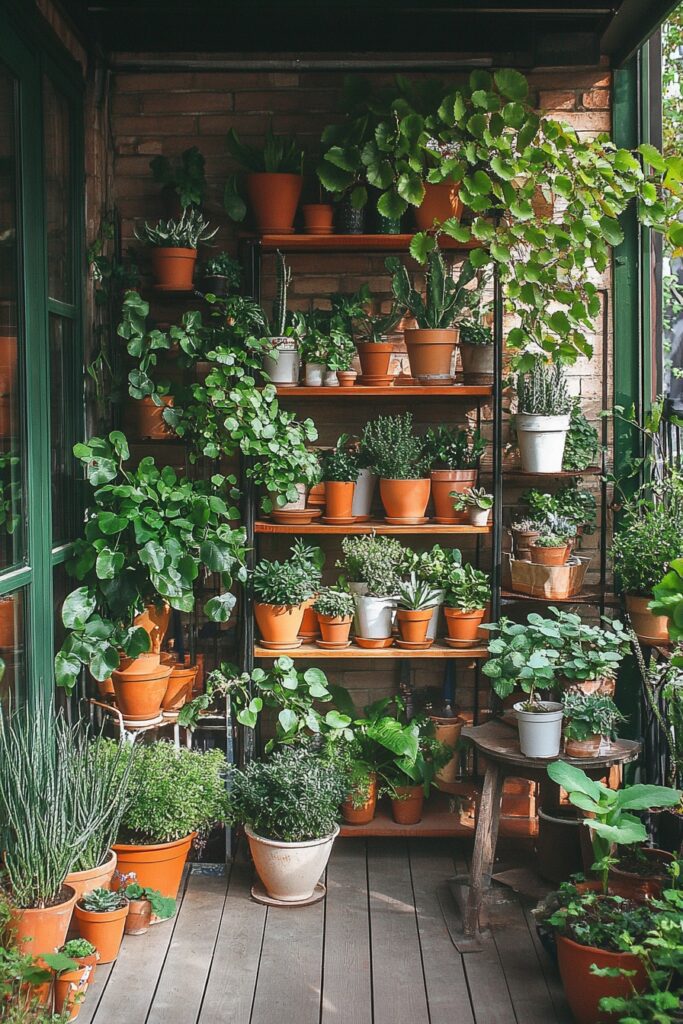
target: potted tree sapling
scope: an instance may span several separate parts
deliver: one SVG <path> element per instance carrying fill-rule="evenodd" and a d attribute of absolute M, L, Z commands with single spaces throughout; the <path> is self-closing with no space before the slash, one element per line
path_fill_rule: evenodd
<path fill-rule="evenodd" d="M 608 750 L 611 741 L 615 739 L 617 726 L 626 720 L 609 696 L 596 692 L 591 694 L 569 691 L 562 695 L 564 711 L 564 752 L 570 757 L 584 758 L 597 756 L 603 750 Z"/>
<path fill-rule="evenodd" d="M 490 384 L 494 374 L 494 356 L 493 333 L 491 328 L 475 321 L 460 321 L 460 328 L 459 349 L 461 357 L 464 380 L 466 385 Z"/>
<path fill-rule="evenodd" d="M 284 650 L 299 647 L 302 641 L 298 636 L 302 623 L 306 602 L 313 597 L 318 580 L 312 573 L 309 566 L 294 556 L 285 562 L 261 560 L 256 564 L 252 574 L 252 584 L 254 595 L 254 615 L 265 647 Z"/>
<path fill-rule="evenodd" d="M 431 647 L 433 640 L 427 638 L 427 633 L 439 596 L 438 592 L 423 579 L 419 578 L 415 572 L 411 572 L 409 579 L 399 584 L 398 591 L 398 609 L 396 615 L 401 638 L 397 643 L 403 648 L 419 650 Z"/>
<path fill-rule="evenodd" d="M 359 646 L 380 648 L 390 646 L 392 642 L 392 624 L 402 570 L 406 555 L 405 550 L 395 538 L 371 535 L 364 536 L 349 536 L 342 540 L 343 559 L 336 564 L 343 570 L 345 581 L 353 594 L 356 606 L 355 629 L 355 641 Z"/>
<path fill-rule="evenodd" d="M 303 183 L 303 152 L 294 137 L 277 136 L 273 133 L 271 124 L 266 133 L 265 141 L 262 147 L 248 145 L 242 142 L 233 128 L 229 130 L 227 140 L 229 154 L 246 169 L 246 189 L 256 229 L 263 234 L 291 234 Z M 242 221 L 246 214 L 246 205 L 239 194 L 235 176 L 226 185 L 224 196 L 224 206 L 228 214 L 233 220 Z"/>
<path fill-rule="evenodd" d="M 179 220 L 160 221 L 150 226 L 146 221 L 141 230 L 135 229 L 136 238 L 150 246 L 152 269 L 156 287 L 163 291 L 191 291 L 193 287 L 193 277 L 199 243 L 208 242 L 216 235 L 218 228 L 210 231 L 208 222 L 195 207 L 189 207 L 183 211 Z"/>
<path fill-rule="evenodd" d="M 125 892 L 99 888 L 86 893 L 75 903 L 74 914 L 80 937 L 93 944 L 99 953 L 101 964 L 112 963 L 118 956 L 123 937 L 126 917 L 130 908 Z"/>
<path fill-rule="evenodd" d="M 491 587 L 488 575 L 469 564 L 451 564 L 444 578 L 445 589 L 444 610 L 448 634 L 446 641 L 451 647 L 470 647 L 477 642 L 478 632 L 486 613 L 486 609 L 491 597 Z"/>
<path fill-rule="evenodd" d="M 290 905 L 306 903 L 316 894 L 320 897 L 325 891 L 318 883 L 328 861 L 334 841 L 339 832 L 340 806 L 347 793 L 347 777 L 333 758 L 328 760 L 305 745 L 284 748 L 273 753 L 267 760 L 250 762 L 244 769 L 232 771 L 230 791 L 230 820 L 244 825 L 252 857 L 267 899 Z"/>
<path fill-rule="evenodd" d="M 357 452 L 349 447 L 349 435 L 341 434 L 335 448 L 321 453 L 321 478 L 325 485 L 326 514 L 323 522 L 335 524 L 349 524 L 354 522 L 353 509 L 353 500 L 356 480 L 359 473 Z"/>
<path fill-rule="evenodd" d="M 201 268 L 201 277 L 205 291 L 218 297 L 223 298 L 238 290 L 241 282 L 242 272 L 241 263 L 225 252 L 221 252 L 205 261 Z"/>
<path fill-rule="evenodd" d="M 276 294 L 270 326 L 270 332 L 267 337 L 267 350 L 263 357 L 263 369 L 269 380 L 277 386 L 286 387 L 294 386 L 298 383 L 300 374 L 300 359 L 299 344 L 292 329 L 287 325 L 288 315 L 288 289 L 291 282 L 291 269 L 287 264 L 283 253 L 276 251 Z"/>
<path fill-rule="evenodd" d="M 349 646 L 349 635 L 355 608 L 353 596 L 347 591 L 338 588 L 330 587 L 324 589 L 318 596 L 313 607 L 318 619 L 323 640 L 316 640 L 318 646 L 329 649 L 336 648 L 342 649 Z"/>
<path fill-rule="evenodd" d="M 480 461 L 487 444 L 478 431 L 471 431 L 442 425 L 435 428 L 429 428 L 425 436 L 425 443 L 430 462 L 431 491 L 434 504 L 436 522 L 444 523 L 454 523 L 466 521 L 466 514 L 455 512 L 451 498 L 453 492 L 464 492 L 476 485 Z"/>
<path fill-rule="evenodd" d="M 407 412 L 402 415 L 381 417 L 365 425 L 362 436 L 362 444 L 371 462 L 371 469 L 380 477 L 380 493 L 387 522 L 397 525 L 415 525 L 426 521 L 425 514 L 430 497 L 431 481 L 426 474 L 429 461 L 423 439 L 414 434 L 412 413 Z"/>
<path fill-rule="evenodd" d="M 560 364 L 549 366 L 537 359 L 530 371 L 520 373 L 517 378 L 518 411 L 515 420 L 523 471 L 535 473 L 557 473 L 561 471 L 565 443 L 569 426 L 572 401 L 567 389 L 567 382 Z"/>

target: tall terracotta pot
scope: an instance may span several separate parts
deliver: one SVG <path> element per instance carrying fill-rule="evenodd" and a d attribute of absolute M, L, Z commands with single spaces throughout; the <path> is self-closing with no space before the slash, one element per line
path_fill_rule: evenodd
<path fill-rule="evenodd" d="M 424 517 L 429 500 L 431 484 L 430 479 L 397 480 L 380 478 L 380 494 L 387 518 L 392 519 L 418 520 Z"/>
<path fill-rule="evenodd" d="M 386 342 L 364 342 L 356 345 L 360 361 L 362 375 L 368 377 L 384 376 L 389 373 L 390 362 L 394 347 L 392 343 Z"/>
<path fill-rule="evenodd" d="M 256 602 L 253 607 L 257 624 L 263 640 L 267 642 L 284 646 L 291 646 L 296 644 L 304 613 L 304 604 L 294 606 L 286 605 L 274 605 Z"/>
<path fill-rule="evenodd" d="M 325 481 L 326 518 L 346 518 L 350 519 L 354 516 L 352 511 L 355 482 Z"/>
<path fill-rule="evenodd" d="M 480 609 L 469 611 L 463 611 L 459 609 L 450 607 L 444 607 L 444 612 L 449 638 L 463 642 L 477 643 L 478 637 L 478 631 L 485 615 L 485 609 Z"/>
<path fill-rule="evenodd" d="M 165 896 L 176 899 L 185 863 L 193 841 L 198 833 L 194 832 L 183 838 L 165 843 L 144 845 L 115 843 L 114 847 L 118 860 L 118 874 L 123 875 L 135 873 L 137 883 L 143 887 L 157 889 Z"/>
<path fill-rule="evenodd" d="M 122 659 L 119 669 L 111 673 L 117 705 L 124 719 L 133 722 L 152 721 L 159 717 L 162 700 L 165 694 L 172 666 L 160 664 L 160 654 L 148 653 L 141 655 L 134 659 Z"/>
<path fill-rule="evenodd" d="M 424 790 L 422 786 L 410 785 L 412 786 L 399 786 L 395 787 L 397 795 L 403 799 L 391 799 L 392 817 L 397 824 L 411 825 L 416 824 L 422 819 L 424 804 Z"/>
<path fill-rule="evenodd" d="M 448 181 L 436 184 L 425 182 L 425 195 L 422 203 L 414 212 L 416 226 L 419 231 L 432 229 L 435 219 L 439 224 L 450 218 L 461 219 L 463 208 L 463 204 L 459 197 L 460 184 Z"/>
<path fill-rule="evenodd" d="M 60 895 L 63 899 L 55 905 L 44 908 L 11 908 L 10 913 L 10 930 L 15 944 L 23 954 L 39 957 L 43 954 L 55 952 L 64 944 L 76 901 L 76 893 L 71 886 L 63 885 Z"/>
<path fill-rule="evenodd" d="M 608 952 L 594 947 L 580 945 L 564 936 L 556 935 L 559 968 L 567 1001 L 577 1024 L 603 1024 L 614 1021 L 614 1016 L 598 1012 L 600 999 L 607 996 L 628 998 L 632 986 L 639 992 L 643 992 L 647 984 L 647 976 L 641 960 L 632 954 Z M 636 972 L 631 978 L 595 976 L 591 971 L 592 963 L 601 968 L 609 967 L 628 970 Z"/>
<path fill-rule="evenodd" d="M 464 493 L 471 487 L 476 486 L 478 469 L 455 470 L 447 469 L 431 470 L 431 491 L 435 513 L 435 517 L 439 522 L 454 523 L 467 521 L 467 511 L 458 512 L 453 509 L 453 500 L 450 496 L 450 492 Z"/>
<path fill-rule="evenodd" d="M 453 356 L 460 332 L 456 329 L 428 329 L 406 328 L 404 334 L 412 375 L 421 385 L 436 386 L 451 384 L 453 378 Z"/>
<path fill-rule="evenodd" d="M 150 250 L 152 271 L 155 281 L 156 287 L 162 290 L 175 291 L 191 291 L 193 287 L 193 277 L 197 254 L 197 249 L 181 247 L 154 247 Z"/>
<path fill-rule="evenodd" d="M 297 174 L 283 173 L 249 173 L 246 179 L 246 187 L 256 229 L 263 234 L 293 234 L 293 223 L 303 184 L 303 177 Z"/>
<path fill-rule="evenodd" d="M 626 608 L 634 631 L 641 642 L 656 645 L 669 645 L 668 620 L 666 616 L 656 615 L 647 608 L 653 597 L 643 597 L 635 595 L 625 595 Z"/>
<path fill-rule="evenodd" d="M 129 907 L 128 903 L 116 910 L 105 912 L 88 911 L 77 903 L 74 912 L 80 936 L 95 946 L 100 956 L 100 963 L 105 964 L 110 963 L 117 959 L 123 937 L 126 918 L 128 913 Z"/>

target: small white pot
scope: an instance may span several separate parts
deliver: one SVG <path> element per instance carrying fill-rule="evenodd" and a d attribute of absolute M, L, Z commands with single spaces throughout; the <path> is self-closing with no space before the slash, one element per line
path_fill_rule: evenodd
<path fill-rule="evenodd" d="M 282 902 L 298 903 L 311 897 L 318 882 L 326 867 L 334 841 L 339 832 L 338 825 L 331 835 L 310 841 L 289 843 L 265 839 L 256 834 L 246 825 L 245 831 L 256 870 L 269 896 Z"/>
<path fill-rule="evenodd" d="M 352 507 L 352 515 L 362 517 L 369 517 L 375 490 L 377 477 L 368 468 L 363 468 L 359 472 L 354 491 Z"/>
<path fill-rule="evenodd" d="M 323 364 L 307 363 L 305 365 L 305 382 L 307 386 L 314 387 L 319 387 L 323 386 L 324 376 L 326 371 Z"/>
<path fill-rule="evenodd" d="M 339 382 L 336 371 L 332 370 L 324 370 L 323 386 L 328 387 L 340 387 Z"/>
<path fill-rule="evenodd" d="M 369 639 L 389 639 L 392 634 L 392 624 L 397 602 L 396 597 L 378 597 L 355 594 L 357 632 L 361 637 Z"/>
<path fill-rule="evenodd" d="M 488 525 L 491 509 L 481 509 L 475 506 L 468 506 L 468 517 L 470 525 L 479 527 Z"/>
<path fill-rule="evenodd" d="M 276 511 L 287 511 L 302 510 L 306 508 L 307 492 L 307 484 L 299 483 L 295 485 L 297 491 L 298 497 L 295 501 L 288 502 L 283 505 L 277 505 L 276 498 L 277 496 L 275 492 L 269 492 L 269 495 Z"/>
<path fill-rule="evenodd" d="M 427 639 L 435 640 L 437 637 L 441 611 L 441 607 L 444 601 L 446 591 L 442 589 L 438 589 L 434 591 L 438 595 L 436 604 L 432 611 L 432 616 L 429 623 L 427 631 Z"/>
<path fill-rule="evenodd" d="M 273 337 L 269 339 L 275 352 L 274 356 L 264 356 L 263 363 L 263 369 L 270 379 L 272 383 L 284 386 L 294 386 L 298 383 L 300 372 L 300 357 L 296 340 L 288 337 Z"/>
<path fill-rule="evenodd" d="M 518 413 L 516 417 L 516 427 L 523 471 L 535 473 L 555 473 L 561 471 L 565 444 L 570 421 L 570 415 L 546 416 Z"/>
<path fill-rule="evenodd" d="M 538 758 L 550 758 L 559 756 L 561 740 L 563 713 L 563 704 L 556 702 L 545 702 L 541 705 L 548 710 L 544 714 L 524 711 L 522 702 L 514 704 L 518 723 L 520 748 L 523 756 Z"/>
<path fill-rule="evenodd" d="M 492 377 L 494 373 L 494 345 L 476 345 L 465 343 L 461 341 L 460 346 L 463 373 L 465 378 Z"/>
<path fill-rule="evenodd" d="M 348 582 L 347 585 L 350 592 L 354 596 L 358 595 L 363 596 L 367 594 L 368 585 L 363 582 Z M 354 614 L 353 629 L 355 633 L 362 635 L 359 627 L 357 606 Z"/>

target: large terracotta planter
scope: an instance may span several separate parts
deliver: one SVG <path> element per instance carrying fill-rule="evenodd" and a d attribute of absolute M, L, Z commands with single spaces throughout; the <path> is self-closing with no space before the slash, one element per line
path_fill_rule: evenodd
<path fill-rule="evenodd" d="M 98 955 L 94 954 L 89 957 L 75 958 L 81 966 L 76 970 L 64 972 L 57 976 L 54 983 L 54 1001 L 55 1013 L 67 1012 L 69 1021 L 75 1020 L 79 1014 L 87 989 L 94 979 Z"/>
<path fill-rule="evenodd" d="M 354 807 L 353 802 L 350 798 L 343 802 L 341 806 L 342 815 L 345 822 L 352 825 L 360 825 L 367 824 L 373 820 L 376 811 L 377 793 L 377 777 L 375 773 L 371 773 L 368 782 L 366 798 L 362 804 Z"/>
<path fill-rule="evenodd" d="M 610 887 L 616 882 L 620 896 L 637 901 L 642 902 L 650 898 L 660 898 L 663 890 L 671 885 L 671 879 L 667 871 L 667 867 L 674 859 L 674 855 L 667 851 L 655 848 L 645 848 L 640 851 L 652 866 L 653 874 L 643 875 L 623 869 L 617 864 L 610 869 Z"/>
<path fill-rule="evenodd" d="M 346 617 L 336 616 L 329 616 L 318 614 L 318 620 L 323 641 L 328 644 L 338 644 L 344 647 L 348 642 L 350 630 L 353 620 L 353 616 Z"/>
<path fill-rule="evenodd" d="M 287 173 L 249 173 L 246 178 L 246 187 L 256 229 L 261 233 L 284 234 L 291 234 L 297 207 L 302 189 L 303 179 L 302 175 Z"/>
<path fill-rule="evenodd" d="M 463 208 L 463 204 L 459 197 L 460 184 L 448 181 L 435 184 L 425 182 L 425 194 L 422 204 L 414 210 L 416 228 L 421 231 L 431 229 L 436 221 L 440 224 L 450 218 L 461 219 Z"/>
<path fill-rule="evenodd" d="M 422 819 L 424 804 L 424 791 L 423 786 L 399 786 L 395 787 L 397 795 L 403 799 L 391 799 L 392 817 L 397 824 L 411 825 L 416 824 Z"/>
<path fill-rule="evenodd" d="M 565 565 L 570 553 L 570 547 L 566 544 L 560 547 L 543 547 L 532 544 L 529 549 L 529 555 L 531 563 L 549 566 L 561 566 Z"/>
<path fill-rule="evenodd" d="M 310 898 L 327 864 L 334 841 L 339 832 L 339 826 L 331 835 L 310 841 L 289 843 L 266 839 L 255 834 L 249 827 L 245 825 L 245 831 L 256 870 L 263 885 L 270 897 L 286 903 L 297 903 Z"/>
<path fill-rule="evenodd" d="M 109 889 L 117 864 L 117 858 L 114 850 L 110 850 L 104 864 L 91 869 L 71 872 L 67 875 L 65 883 L 74 889 L 77 899 L 97 888 Z"/>
<path fill-rule="evenodd" d="M 163 711 L 171 714 L 180 710 L 191 698 L 194 682 L 197 672 L 197 665 L 187 667 L 175 663 L 172 668 L 162 700 L 161 706 Z"/>
<path fill-rule="evenodd" d="M 183 247 L 153 247 L 150 251 L 152 271 L 157 288 L 172 291 L 187 291 L 193 289 L 193 279 L 194 269 L 197 257 L 197 250 Z"/>
<path fill-rule="evenodd" d="M 457 641 L 475 643 L 478 639 L 478 631 L 485 615 L 485 609 L 477 609 L 469 611 L 463 611 L 459 609 L 450 607 L 444 607 L 444 614 L 449 638 Z"/>
<path fill-rule="evenodd" d="M 125 721 L 136 722 L 153 721 L 159 717 L 172 666 L 160 664 L 160 654 L 148 653 L 138 656 L 135 660 L 123 659 L 119 669 L 112 672 L 112 678 L 117 706 Z"/>
<path fill-rule="evenodd" d="M 161 396 L 162 406 L 156 405 L 151 397 L 147 396 L 141 399 L 132 401 L 128 408 L 132 431 L 141 440 L 151 439 L 156 440 L 165 440 L 175 437 L 175 433 L 165 420 L 163 416 L 165 408 L 173 406 L 173 399 L 171 395 Z"/>
<path fill-rule="evenodd" d="M 297 637 L 303 620 L 304 604 L 294 606 L 286 605 L 274 605 L 255 602 L 253 608 L 257 624 L 263 640 L 269 643 L 285 646 L 291 646 L 297 644 Z"/>
<path fill-rule="evenodd" d="M 128 903 L 116 910 L 104 913 L 100 912 L 88 911 L 77 903 L 74 912 L 80 936 L 94 945 L 100 956 L 100 963 L 105 964 L 113 962 L 118 956 L 124 932 L 125 922 L 129 909 Z"/>
<path fill-rule="evenodd" d="M 431 483 L 430 479 L 397 480 L 380 478 L 380 496 L 388 519 L 419 520 L 424 518 L 430 495 Z"/>
<path fill-rule="evenodd" d="M 60 895 L 62 901 L 47 908 L 11 908 L 10 913 L 10 929 L 15 944 L 23 954 L 39 957 L 43 954 L 55 952 L 64 944 L 76 901 L 76 893 L 71 886 L 63 885 Z"/>
<path fill-rule="evenodd" d="M 652 597 L 644 597 L 633 595 L 625 595 L 626 608 L 634 631 L 640 641 L 646 644 L 661 645 L 666 645 L 670 644 L 668 629 L 668 617 L 654 614 L 648 607 Z"/>
<path fill-rule="evenodd" d="M 460 470 L 440 469 L 431 471 L 431 491 L 436 519 L 440 522 L 454 523 L 467 521 L 467 511 L 458 512 L 453 509 L 453 500 L 450 496 L 450 492 L 464 493 L 470 488 L 476 486 L 478 470 L 474 469 Z"/>
<path fill-rule="evenodd" d="M 122 875 L 135 874 L 137 883 L 144 887 L 157 889 L 165 896 L 176 899 L 185 863 L 196 832 L 187 836 L 167 843 L 145 845 L 137 844 L 115 844 L 114 848 L 118 858 L 118 873 Z"/>
<path fill-rule="evenodd" d="M 607 996 L 627 998 L 630 994 L 632 985 L 639 992 L 645 991 L 647 976 L 641 961 L 634 954 L 607 952 L 594 947 L 583 946 L 562 935 L 556 935 L 559 968 L 563 983 L 565 995 L 576 1024 L 604 1024 L 615 1021 L 614 1016 L 598 1012 L 600 999 Z M 590 972 L 592 963 L 601 968 L 609 967 L 628 970 L 636 973 L 631 977 L 599 977 Z"/>
<path fill-rule="evenodd" d="M 326 507 L 326 518 L 344 518 L 351 519 L 353 515 L 352 511 L 355 482 L 326 481 L 325 485 Z"/>
<path fill-rule="evenodd" d="M 439 782 L 451 783 L 455 781 L 458 770 L 458 763 L 457 750 L 462 730 L 466 723 L 464 719 L 459 717 L 453 717 L 429 716 L 434 726 L 434 735 L 437 740 L 445 744 L 453 750 L 453 755 L 447 764 L 437 773 L 436 778 Z"/>
<path fill-rule="evenodd" d="M 396 616 L 402 639 L 406 642 L 419 644 L 424 643 L 427 637 L 427 632 L 432 616 L 433 609 L 431 607 L 426 609 L 414 610 L 398 608 Z"/>
<path fill-rule="evenodd" d="M 362 375 L 369 378 L 388 375 L 390 362 L 394 347 L 392 343 L 386 342 L 364 342 L 356 345 L 360 361 Z"/>
<path fill-rule="evenodd" d="M 144 628 L 150 637 L 151 647 L 152 652 L 159 653 L 169 625 L 171 612 L 171 608 L 169 602 L 163 602 L 158 606 L 154 604 L 146 606 L 145 610 L 134 618 L 133 625 Z"/>
<path fill-rule="evenodd" d="M 451 383 L 453 378 L 453 354 L 458 341 L 459 333 L 458 329 L 428 329 L 406 328 L 404 334 L 412 375 L 419 384 L 430 386 L 438 386 Z"/>

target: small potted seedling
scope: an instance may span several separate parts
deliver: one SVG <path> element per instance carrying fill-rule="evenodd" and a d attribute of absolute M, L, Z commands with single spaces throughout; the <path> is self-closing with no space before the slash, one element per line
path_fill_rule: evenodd
<path fill-rule="evenodd" d="M 529 550 L 531 563 L 549 566 L 560 566 L 565 565 L 569 556 L 571 549 L 566 536 L 546 530 L 531 542 Z"/>
<path fill-rule="evenodd" d="M 417 576 L 415 572 L 411 572 L 409 580 L 400 584 L 398 590 L 398 602 L 397 619 L 402 639 L 398 641 L 399 645 L 416 649 L 431 646 L 433 640 L 427 638 L 427 631 L 432 618 L 434 608 L 438 605 L 440 595 L 430 584 Z"/>
<path fill-rule="evenodd" d="M 354 615 L 355 607 L 353 595 L 344 590 L 330 587 L 323 590 L 319 595 L 313 607 L 318 619 L 322 640 L 316 641 L 319 646 L 327 648 L 344 648 L 348 646 L 350 630 Z"/>
<path fill-rule="evenodd" d="M 487 493 L 484 488 L 476 488 L 472 487 L 465 493 L 468 517 L 470 525 L 477 527 L 487 526 L 489 519 L 491 510 L 493 506 L 493 495 Z"/>
<path fill-rule="evenodd" d="M 128 900 L 124 892 L 99 888 L 87 893 L 75 904 L 74 914 L 81 937 L 92 943 L 99 952 L 101 964 L 111 963 L 117 958 L 124 932 L 125 922 L 129 908 Z"/>

